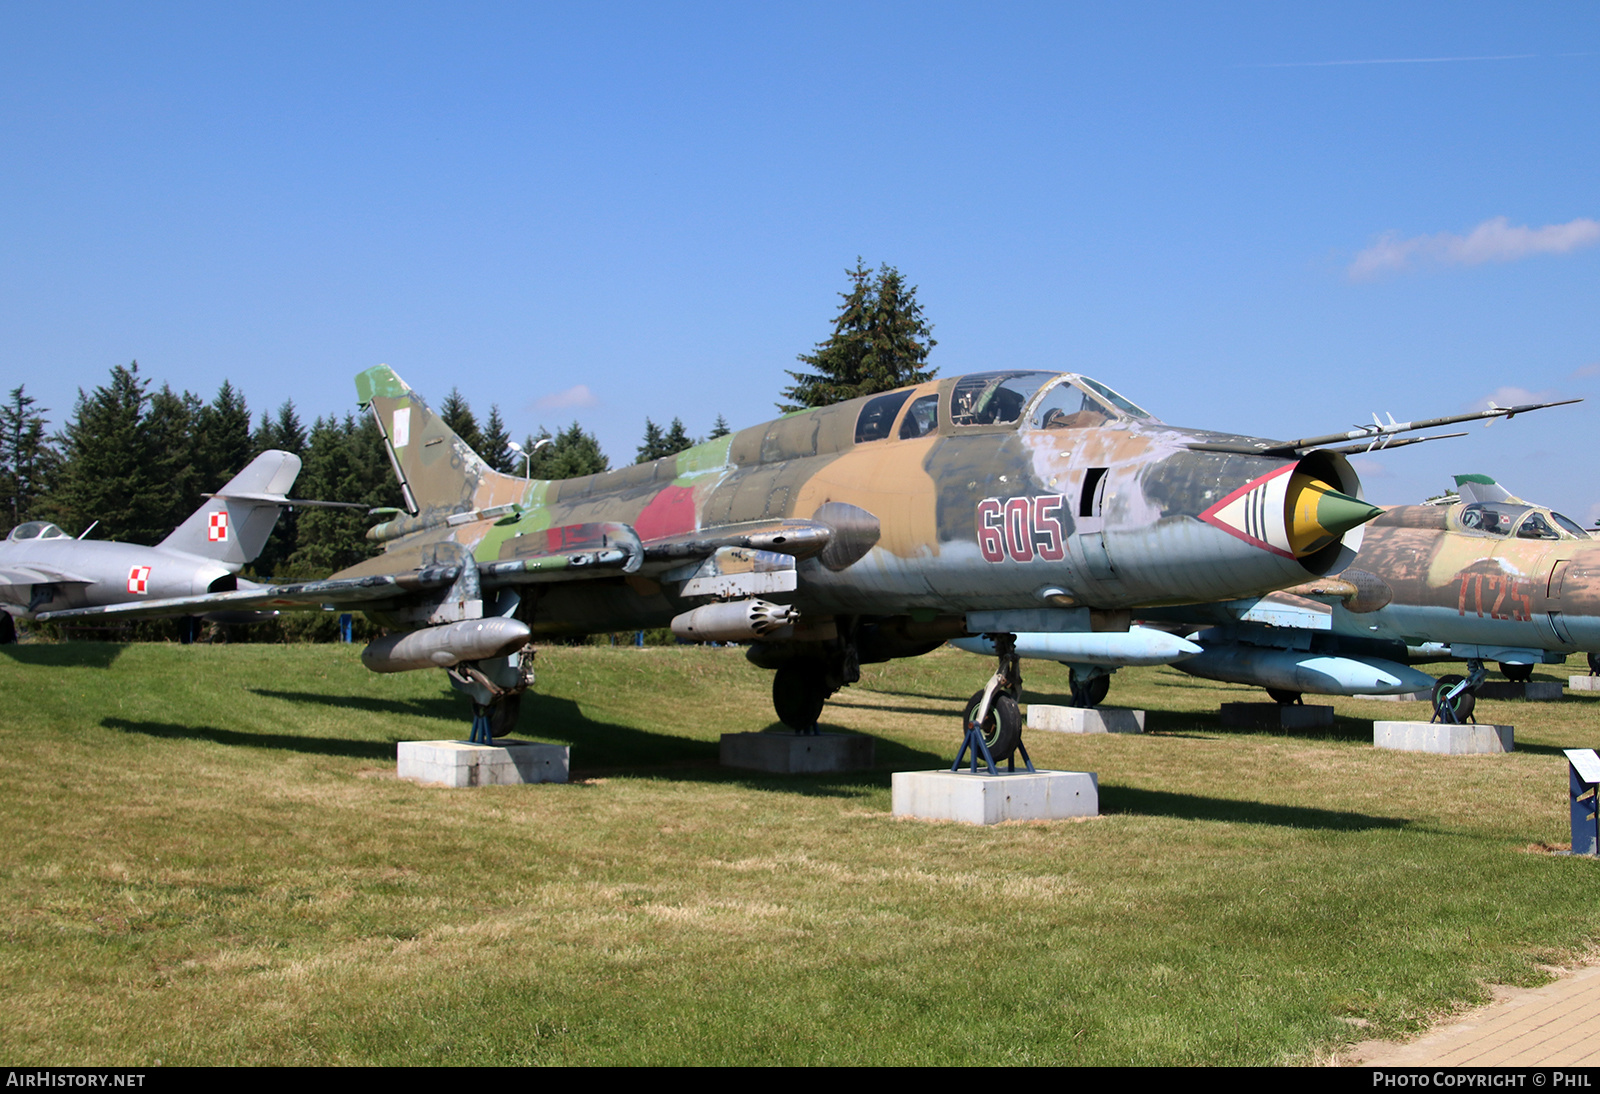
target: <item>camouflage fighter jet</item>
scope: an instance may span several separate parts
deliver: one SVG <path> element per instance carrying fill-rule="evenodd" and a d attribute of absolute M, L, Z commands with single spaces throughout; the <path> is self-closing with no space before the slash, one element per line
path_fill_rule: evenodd
<path fill-rule="evenodd" d="M 1453 503 L 1391 507 L 1368 525 L 1358 557 L 1343 573 L 1262 597 L 1144 613 L 1153 621 L 1211 625 L 1188 636 L 1201 652 L 1169 660 L 1179 670 L 1202 678 L 1263 686 L 1278 703 L 1297 703 L 1303 693 L 1345 695 L 1432 692 L 1436 710 L 1449 721 L 1470 715 L 1488 661 L 1497 661 L 1508 680 L 1527 681 L 1535 665 L 1560 663 L 1572 652 L 1588 652 L 1591 669 L 1600 671 L 1600 543 L 1569 517 L 1513 496 L 1487 475 L 1457 475 L 1459 499 Z M 1091 705 L 1105 696 L 1106 666 L 1114 671 L 1119 661 L 1072 664 L 1075 697 Z M 1433 679 L 1410 665 L 1445 660 L 1466 660 L 1468 673 Z M 1018 635 L 1021 656 L 1048 656 L 1052 635 Z"/>
<path fill-rule="evenodd" d="M 0 545 L 0 643 L 15 641 L 14 615 L 28 618 L 85 606 L 148 602 L 259 586 L 237 579 L 238 570 L 258 556 L 289 499 L 285 495 L 300 471 L 302 461 L 290 452 L 264 451 L 160 543 L 153 547 L 72 537 L 54 524 L 35 520 L 15 527 Z"/>
<path fill-rule="evenodd" d="M 474 702 L 474 739 L 509 733 L 532 672 L 529 638 L 667 626 L 686 639 L 749 642 L 749 660 L 775 671 L 772 699 L 782 722 L 812 730 L 828 696 L 859 677 L 859 664 L 922 654 L 963 633 L 1001 635 L 1000 670 L 965 712 L 1003 757 L 1020 738 L 1017 660 L 1003 647 L 1013 632 L 1125 632 L 1133 609 L 1258 595 L 1343 570 L 1360 546 L 1361 525 L 1381 511 L 1359 500 L 1360 482 L 1341 452 L 1319 446 L 1363 438 L 1368 446 L 1437 422 L 1380 424 L 1343 434 L 1282 442 L 1168 426 L 1103 384 L 1076 374 L 1014 369 L 954 377 L 789 415 L 645 464 L 562 482 L 528 480 L 491 471 L 386 365 L 357 376 L 358 397 L 385 435 L 406 506 L 367 533 L 385 553 L 322 581 L 62 614 L 175 612 L 218 607 L 359 609 L 392 631 L 363 650 L 367 667 L 382 672 L 438 667 Z"/>

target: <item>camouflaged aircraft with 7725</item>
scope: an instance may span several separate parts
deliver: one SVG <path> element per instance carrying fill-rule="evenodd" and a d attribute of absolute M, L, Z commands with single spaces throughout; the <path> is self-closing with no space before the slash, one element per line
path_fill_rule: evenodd
<path fill-rule="evenodd" d="M 358 396 L 386 438 L 407 508 L 368 531 L 385 553 L 320 581 L 60 615 L 190 613 L 198 607 L 359 609 L 391 631 L 363 650 L 366 665 L 379 673 L 438 667 L 474 702 L 474 739 L 509 733 L 532 672 L 530 638 L 668 626 L 685 639 L 748 642 L 750 661 L 775 671 L 772 701 L 783 723 L 813 729 L 827 697 L 858 678 L 860 664 L 921 655 L 956 635 L 999 635 L 999 669 L 966 709 L 998 757 L 1008 755 L 1020 738 L 1020 671 L 1004 637 L 1022 630 L 1088 634 L 1125 631 L 1135 609 L 1251 596 L 1341 571 L 1358 550 L 1362 523 L 1378 515 L 1336 443 L 1384 444 L 1395 434 L 1458 419 L 1376 426 L 1286 443 L 1170 426 L 1092 378 L 1066 373 L 1014 369 L 954 377 L 789 415 L 645 464 L 576 479 L 542 482 L 494 472 L 391 369 L 381 365 L 357 376 Z"/>

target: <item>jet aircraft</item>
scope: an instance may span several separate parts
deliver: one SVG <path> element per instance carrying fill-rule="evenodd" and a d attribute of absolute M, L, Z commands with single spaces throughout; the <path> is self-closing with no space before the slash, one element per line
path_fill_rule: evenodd
<path fill-rule="evenodd" d="M 285 495 L 300 472 L 301 460 L 291 453 L 273 450 L 262 453 L 155 547 L 72 537 L 51 522 L 33 521 L 16 526 L 0 546 L 0 643 L 15 640 L 14 616 L 29 618 L 72 608 L 125 603 L 141 603 L 256 586 L 235 577 L 243 566 L 258 556 L 289 499 Z"/>
<path fill-rule="evenodd" d="M 1284 442 L 1170 426 L 1098 381 L 1077 374 L 1017 369 L 951 377 L 785 416 L 647 463 L 567 481 L 529 480 L 493 471 L 386 365 L 357 376 L 358 397 L 385 437 L 406 506 L 367 532 L 384 553 L 321 581 L 49 614 L 168 614 L 221 608 L 361 610 L 391 631 L 362 651 L 365 664 L 379 673 L 438 667 L 474 702 L 474 740 L 509 733 L 532 672 L 530 638 L 670 625 L 682 638 L 747 642 L 750 661 L 774 671 L 773 702 L 781 722 L 812 730 L 828 696 L 859 678 L 860 664 L 919 655 L 965 633 L 999 636 L 999 670 L 964 713 L 1003 758 L 1020 739 L 1020 673 L 1006 643 L 1017 632 L 1124 633 L 1134 609 L 1255 596 L 1341 571 L 1356 555 L 1364 522 L 1378 515 L 1336 442 L 1393 443 L 1393 434 L 1449 421 L 1377 424 L 1345 433 Z"/>
<path fill-rule="evenodd" d="M 1514 496 L 1486 475 L 1460 475 L 1456 502 L 1391 507 L 1369 524 L 1357 560 L 1342 573 L 1262 597 L 1145 613 L 1148 620 L 1206 626 L 1185 639 L 1153 630 L 1168 642 L 1199 647 L 1174 653 L 1165 663 L 1197 677 L 1262 686 L 1278 702 L 1297 702 L 1303 693 L 1344 695 L 1431 692 L 1440 715 L 1456 721 L 1470 714 L 1488 661 L 1496 661 L 1509 680 L 1528 680 L 1536 663 L 1560 663 L 1572 652 L 1588 652 L 1591 668 L 1600 670 L 1600 542 L 1569 517 Z M 1076 696 L 1090 705 L 1105 695 L 1106 669 L 1139 662 L 1114 654 L 1095 663 L 1062 649 L 1059 635 L 1018 635 L 1018 654 L 1066 661 L 1071 665 Z M 1444 660 L 1466 660 L 1468 673 L 1433 679 L 1410 666 Z"/>

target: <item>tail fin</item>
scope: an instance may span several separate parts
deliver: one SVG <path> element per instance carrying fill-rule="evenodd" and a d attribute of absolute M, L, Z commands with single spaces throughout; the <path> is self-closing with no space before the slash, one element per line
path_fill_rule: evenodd
<path fill-rule="evenodd" d="M 1479 474 L 1467 474 L 1454 477 L 1460 495 L 1464 501 L 1488 504 L 1496 503 L 1529 504 L 1512 494 L 1490 477 Z"/>
<path fill-rule="evenodd" d="M 382 364 L 356 375 L 359 402 L 372 410 L 398 478 L 407 511 L 414 516 L 430 510 L 448 513 L 461 512 L 522 500 L 528 481 L 496 472 L 462 441 L 392 369 Z"/>
<path fill-rule="evenodd" d="M 161 542 L 160 547 L 217 560 L 235 570 L 258 557 L 288 500 L 286 494 L 301 470 L 301 458 L 287 452 L 270 450 L 261 454 Z"/>

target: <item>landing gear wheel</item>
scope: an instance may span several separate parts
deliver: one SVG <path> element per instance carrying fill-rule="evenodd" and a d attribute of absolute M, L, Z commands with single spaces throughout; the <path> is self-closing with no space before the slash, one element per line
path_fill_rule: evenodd
<path fill-rule="evenodd" d="M 1433 689 L 1432 700 L 1435 713 L 1444 722 L 1454 724 L 1462 724 L 1472 715 L 1475 705 L 1476 694 L 1470 689 L 1462 690 L 1452 701 L 1446 698 L 1447 694 L 1465 679 L 1461 675 L 1450 674 L 1439 678 Z"/>
<path fill-rule="evenodd" d="M 9 612 L 0 611 L 0 645 L 4 645 L 16 643 L 17 635 L 14 619 Z"/>
<path fill-rule="evenodd" d="M 1008 759 L 1020 744 L 1022 731 L 1022 721 L 1019 707 L 1016 700 L 1008 694 L 998 693 L 993 697 L 988 714 L 981 727 L 982 738 L 992 758 L 997 762 Z M 963 717 L 964 726 L 970 725 L 985 693 L 981 689 L 969 701 L 964 710 Z"/>
<path fill-rule="evenodd" d="M 1600 654 L 1592 652 L 1587 654 L 1587 661 L 1592 675 L 1600 675 Z"/>
<path fill-rule="evenodd" d="M 1500 662 L 1499 669 L 1509 682 L 1525 683 L 1531 679 L 1533 672 L 1533 666 L 1529 664 L 1517 664 Z"/>
<path fill-rule="evenodd" d="M 495 739 L 510 736 L 515 730 L 519 721 L 522 693 L 512 693 L 501 698 L 490 707 L 488 713 L 490 732 Z"/>
<path fill-rule="evenodd" d="M 823 668 L 805 661 L 781 665 L 774 675 L 772 695 L 775 712 L 782 723 L 799 732 L 808 732 L 814 729 L 827 698 Z"/>
<path fill-rule="evenodd" d="M 1080 685 L 1074 673 L 1071 685 L 1072 707 L 1087 709 L 1096 707 L 1107 697 L 1111 680 L 1110 675 L 1102 675 L 1093 677 Z"/>
<path fill-rule="evenodd" d="M 1272 688 L 1266 688 L 1267 695 L 1276 703 L 1284 706 L 1301 705 L 1303 701 L 1301 692 L 1284 689 Z"/>

